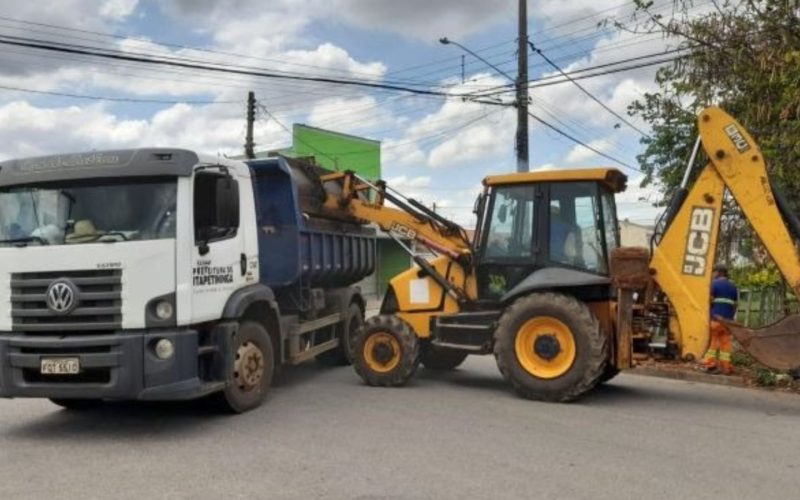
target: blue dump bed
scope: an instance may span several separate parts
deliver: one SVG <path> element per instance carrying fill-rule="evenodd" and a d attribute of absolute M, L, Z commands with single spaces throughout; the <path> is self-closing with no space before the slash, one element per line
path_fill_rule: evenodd
<path fill-rule="evenodd" d="M 375 272 L 376 238 L 373 230 L 353 221 L 326 217 L 319 211 L 326 194 L 318 178 L 319 169 L 280 157 L 247 161 L 253 174 L 259 241 L 260 277 L 262 283 L 273 288 L 295 286 L 327 288 L 348 286 Z"/>

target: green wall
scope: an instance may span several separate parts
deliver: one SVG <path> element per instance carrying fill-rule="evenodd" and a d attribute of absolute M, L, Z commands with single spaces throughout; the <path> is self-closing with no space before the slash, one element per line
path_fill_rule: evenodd
<path fill-rule="evenodd" d="M 298 124 L 294 124 L 293 129 L 293 146 L 291 150 L 292 156 L 313 156 L 318 164 L 332 170 L 352 170 L 369 179 L 376 180 L 381 177 L 381 165 L 380 142 Z"/>

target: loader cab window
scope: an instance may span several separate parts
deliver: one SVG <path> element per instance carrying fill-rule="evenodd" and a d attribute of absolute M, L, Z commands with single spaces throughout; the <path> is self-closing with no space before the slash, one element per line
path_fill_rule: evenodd
<path fill-rule="evenodd" d="M 521 185 L 519 186 L 500 186 L 494 189 L 494 193 L 489 215 L 489 223 L 484 237 L 485 247 L 484 257 L 489 260 L 531 259 L 533 255 L 533 247 L 532 240 L 534 220 L 534 185 Z"/>
<path fill-rule="evenodd" d="M 204 244 L 233 237 L 237 234 L 239 223 L 239 197 L 238 182 L 231 176 L 225 173 L 200 171 L 195 175 L 194 184 L 194 209 L 195 241 L 200 244 Z"/>
<path fill-rule="evenodd" d="M 550 184 L 549 219 L 549 257 L 551 262 L 602 274 L 607 274 L 605 246 L 605 235 L 598 184 L 590 182 L 564 182 Z"/>

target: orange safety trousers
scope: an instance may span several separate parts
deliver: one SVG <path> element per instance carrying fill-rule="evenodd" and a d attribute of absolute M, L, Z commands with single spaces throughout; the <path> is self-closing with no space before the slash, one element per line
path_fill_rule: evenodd
<path fill-rule="evenodd" d="M 732 349 L 732 335 L 727 327 L 721 322 L 715 320 L 711 320 L 710 325 L 710 342 L 709 347 L 704 356 L 704 364 L 706 368 L 711 369 L 719 368 L 723 373 L 728 374 L 732 373 L 731 357 Z"/>

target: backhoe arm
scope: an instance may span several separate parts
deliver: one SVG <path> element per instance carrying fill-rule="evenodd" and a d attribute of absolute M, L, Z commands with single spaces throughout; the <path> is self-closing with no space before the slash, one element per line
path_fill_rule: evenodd
<path fill-rule="evenodd" d="M 468 262 L 471 256 L 471 248 L 465 232 L 460 226 L 439 216 L 413 200 L 406 200 L 388 193 L 383 182 L 372 183 L 363 179 L 352 172 L 338 172 L 321 177 L 322 183 L 335 182 L 341 186 L 339 195 L 328 194 L 324 206 L 333 212 L 344 211 L 352 217 L 376 224 L 380 229 L 397 237 L 417 241 L 437 252 L 445 254 L 463 263 Z M 386 206 L 387 200 L 395 204 L 398 208 Z"/>
<path fill-rule="evenodd" d="M 800 258 L 777 204 L 769 180 L 763 156 L 756 143 L 744 128 L 720 108 L 710 106 L 699 115 L 699 128 L 701 140 L 710 162 L 702 171 L 654 251 L 651 264 L 656 282 L 666 294 L 675 312 L 677 324 L 670 329 L 678 335 L 683 359 L 699 359 L 707 347 L 709 335 L 710 306 L 709 301 L 713 262 L 716 254 L 724 193 L 727 188 L 742 209 L 746 217 L 776 263 L 783 276 L 796 293 L 800 292 Z M 800 364 L 800 337 L 789 335 L 785 327 L 777 336 L 774 331 L 755 332 L 732 324 L 732 329 L 737 338 L 759 361 L 772 367 L 786 369 Z"/>

